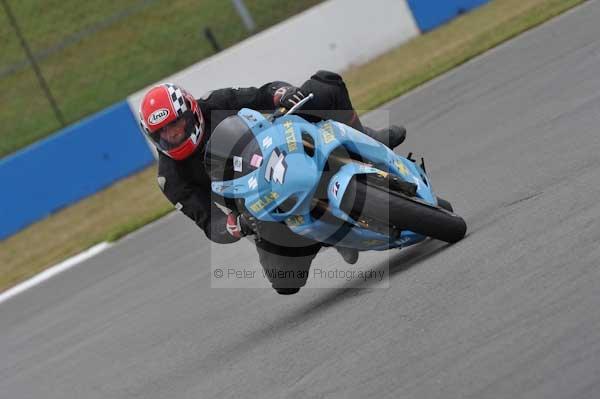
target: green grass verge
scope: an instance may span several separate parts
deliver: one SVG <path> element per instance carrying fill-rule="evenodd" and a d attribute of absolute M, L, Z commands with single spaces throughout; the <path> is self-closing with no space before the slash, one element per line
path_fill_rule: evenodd
<path fill-rule="evenodd" d="M 490 49 L 562 13 L 587 0 L 493 0 L 492 2 L 454 20 L 438 29 L 421 36 L 365 65 L 347 71 L 344 76 L 356 108 L 366 110 L 371 109 L 405 93 L 485 52 Z"/>
<path fill-rule="evenodd" d="M 484 7 L 465 15 L 434 31 L 413 40 L 391 52 L 365 65 L 353 69 L 344 74 L 356 109 L 370 109 L 396 97 L 440 74 L 466 61 L 490 48 L 585 1 L 583 0 L 495 0 Z M 155 178 L 155 167 L 151 167 L 122 181 L 99 193 L 33 225 L 0 243 L 0 292 L 5 289 L 39 272 L 48 266 L 84 250 L 100 241 L 115 240 L 169 212 L 172 208 L 158 189 Z"/>
<path fill-rule="evenodd" d="M 106 234 L 106 241 L 110 242 L 114 242 L 127 235 L 154 221 L 155 221 L 173 211 L 173 207 L 169 205 L 166 205 L 153 212 L 125 222 L 124 224 L 116 226 Z"/>
<path fill-rule="evenodd" d="M 102 241 L 113 241 L 173 210 L 172 205 L 165 199 L 156 182 L 156 172 L 154 167 L 149 167 L 141 172 L 120 181 L 100 192 L 24 229 L 18 233 L 0 242 L 0 291 L 5 289 L 41 271 Z"/>
<path fill-rule="evenodd" d="M 205 27 L 210 27 L 222 48 L 228 47 L 249 36 L 230 1 L 216 0 L 175 0 L 167 2 L 154 0 L 45 0 L 14 0 L 9 3 L 33 52 L 39 54 L 52 49 L 62 42 L 72 43 L 64 48 L 56 50 L 38 62 L 66 122 L 71 123 L 126 98 L 130 94 L 213 54 L 213 49 L 202 33 Z M 61 127 L 39 85 L 32 68 L 28 67 L 0 77 L 0 121 L 0 157 L 12 152 L 52 133 Z M 256 0 L 246 3 L 255 20 L 258 32 L 323 0 L 299 0 L 282 2 L 277 0 Z M 24 52 L 3 9 L 0 13 L 0 40 L 2 44 L 1 71 L 25 59 Z"/>

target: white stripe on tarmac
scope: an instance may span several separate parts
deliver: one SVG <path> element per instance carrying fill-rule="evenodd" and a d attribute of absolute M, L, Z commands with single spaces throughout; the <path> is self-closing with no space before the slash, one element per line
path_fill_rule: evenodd
<path fill-rule="evenodd" d="M 103 251 L 114 244 L 103 242 L 90 248 L 83 252 L 53 266 L 16 286 L 0 294 L 0 304 L 26 290 L 35 286 L 51 278 L 56 275 L 65 271 L 92 257 Z"/>

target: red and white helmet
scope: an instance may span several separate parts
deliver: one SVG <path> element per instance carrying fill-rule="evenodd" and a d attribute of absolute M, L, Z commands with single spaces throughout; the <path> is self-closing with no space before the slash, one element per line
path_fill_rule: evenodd
<path fill-rule="evenodd" d="M 140 105 L 139 117 L 142 130 L 159 151 L 176 160 L 182 160 L 191 155 L 204 140 L 204 120 L 200 109 L 195 99 L 185 90 L 173 84 L 165 83 L 150 89 L 144 96 Z"/>

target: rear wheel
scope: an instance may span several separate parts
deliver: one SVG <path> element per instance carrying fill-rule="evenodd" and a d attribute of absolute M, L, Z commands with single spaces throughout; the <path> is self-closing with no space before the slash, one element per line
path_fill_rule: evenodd
<path fill-rule="evenodd" d="M 387 187 L 373 184 L 367 178 L 354 178 L 344 194 L 341 205 L 342 210 L 368 228 L 372 225 L 387 226 L 396 231 L 408 230 L 420 234 L 451 243 L 461 240 L 466 234 L 466 222 L 459 216 L 454 214 L 450 203 L 444 200 L 440 203 L 440 207 L 434 207 L 417 198 L 398 191 L 391 190 Z"/>

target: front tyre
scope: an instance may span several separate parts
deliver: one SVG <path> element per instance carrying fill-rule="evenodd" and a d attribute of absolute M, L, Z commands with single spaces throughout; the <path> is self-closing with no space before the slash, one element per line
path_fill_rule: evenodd
<path fill-rule="evenodd" d="M 386 225 L 397 231 L 407 230 L 443 241 L 450 243 L 456 242 L 464 238 L 467 228 L 465 220 L 452 212 L 450 203 L 443 200 L 439 207 L 432 206 L 417 198 L 409 196 L 403 193 L 390 190 L 386 187 L 368 184 L 366 179 L 353 179 L 354 184 L 350 184 L 344 195 L 341 205 L 342 210 L 351 216 L 354 220 L 367 222 L 369 224 Z M 443 209 L 447 207 L 451 209 Z"/>

